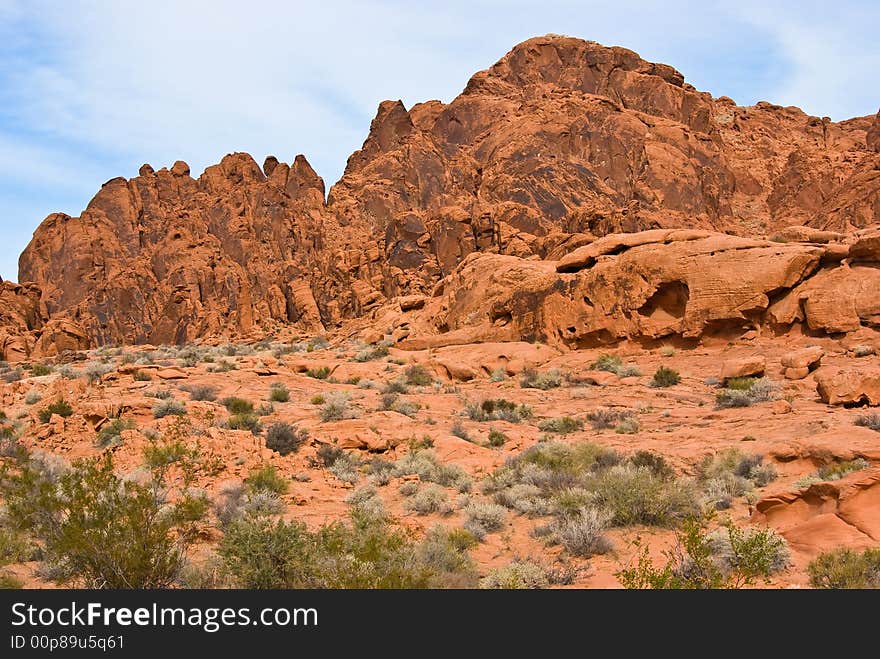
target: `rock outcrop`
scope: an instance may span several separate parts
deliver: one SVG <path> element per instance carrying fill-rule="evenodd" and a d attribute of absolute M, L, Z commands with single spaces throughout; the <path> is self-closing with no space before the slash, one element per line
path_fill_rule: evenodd
<path fill-rule="evenodd" d="M 765 323 L 765 311 L 778 326 L 804 321 L 812 328 L 843 332 L 874 319 L 875 266 L 847 246 L 854 231 L 880 222 L 880 160 L 877 116 L 834 122 L 763 102 L 748 108 L 694 89 L 673 67 L 645 61 L 632 51 L 567 37 L 545 36 L 519 44 L 492 67 L 473 76 L 461 94 L 447 105 L 433 100 L 406 109 L 400 101 L 382 102 L 362 148 L 350 157 L 344 175 L 324 199 L 324 184 L 301 155 L 289 165 L 270 155 L 261 169 L 248 154 L 230 154 L 195 179 L 184 161 L 157 171 L 145 164 L 136 178 L 109 180 L 78 218 L 54 213 L 41 224 L 20 260 L 20 280 L 37 284 L 46 318 L 69 324 L 52 331 L 62 344 L 179 343 L 210 335 L 268 334 L 289 325 L 316 334 L 348 318 L 370 316 L 392 298 L 404 313 L 438 307 L 430 298 L 441 279 L 444 299 L 431 333 L 452 332 L 467 326 L 469 335 L 499 341 L 551 335 L 565 345 L 589 345 L 630 336 L 692 336 L 724 326 Z M 862 295 L 835 318 L 829 310 L 840 290 Z M 485 327 L 475 334 L 460 306 L 485 314 Z M 476 277 L 484 276 L 491 292 L 484 296 Z M 776 232 L 778 244 L 754 240 Z"/>

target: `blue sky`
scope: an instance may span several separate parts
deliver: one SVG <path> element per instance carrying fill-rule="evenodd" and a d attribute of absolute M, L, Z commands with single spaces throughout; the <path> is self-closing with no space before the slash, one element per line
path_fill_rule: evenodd
<path fill-rule="evenodd" d="M 259 163 L 268 153 L 288 162 L 303 152 L 329 186 L 339 178 L 349 154 L 361 145 L 379 101 L 400 98 L 407 105 L 434 98 L 449 101 L 461 91 L 471 74 L 492 64 L 515 44 L 531 36 L 554 32 L 631 48 L 650 60 L 672 64 L 697 88 L 731 97 L 744 106 L 764 99 L 837 120 L 876 112 L 880 103 L 880 41 L 876 37 L 880 8 L 876 1 L 838 2 L 633 2 L 480 0 L 433 2 L 378 0 L 305 2 L 124 0 L 86 1 L 0 0 L 0 277 L 16 280 L 18 256 L 42 218 L 55 210 L 77 215 L 104 181 L 116 176 L 134 176 L 145 161 L 157 168 L 186 159 L 195 175 L 230 151 L 249 151 Z"/>

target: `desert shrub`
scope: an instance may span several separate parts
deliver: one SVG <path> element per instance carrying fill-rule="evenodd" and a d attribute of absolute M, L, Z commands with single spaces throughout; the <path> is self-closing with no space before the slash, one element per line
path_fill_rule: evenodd
<path fill-rule="evenodd" d="M 323 405 L 326 401 L 326 397 L 322 394 L 314 394 L 310 399 L 310 404 L 315 405 Z"/>
<path fill-rule="evenodd" d="M 215 401 L 217 397 L 217 391 L 216 387 L 208 385 L 196 385 L 188 388 L 191 400 L 198 401 Z"/>
<path fill-rule="evenodd" d="M 556 369 L 552 369 L 545 373 L 541 373 L 533 369 L 524 369 L 520 382 L 521 388 L 534 388 L 543 390 L 547 390 L 561 386 L 562 382 L 562 374 Z"/>
<path fill-rule="evenodd" d="M 62 379 L 78 379 L 82 373 L 68 364 L 65 364 L 58 368 L 58 372 Z"/>
<path fill-rule="evenodd" d="M 598 370 L 610 372 L 622 377 L 633 377 L 641 374 L 637 366 L 624 364 L 621 358 L 615 355 L 603 354 L 595 361 L 590 365 L 590 370 Z"/>
<path fill-rule="evenodd" d="M 32 377 L 40 377 L 45 376 L 50 374 L 54 371 L 51 366 L 39 363 L 32 364 L 31 373 Z"/>
<path fill-rule="evenodd" d="M 214 502 L 214 511 L 223 529 L 236 520 L 245 517 L 255 518 L 262 517 L 269 517 L 282 514 L 285 509 L 285 505 L 279 498 L 277 494 L 267 490 L 254 490 L 245 486 L 243 482 L 230 482 L 221 487 L 218 499 Z"/>
<path fill-rule="evenodd" d="M 643 467 L 647 468 L 655 475 L 663 479 L 668 480 L 675 477 L 675 471 L 662 455 L 646 450 L 638 450 L 628 459 L 629 463 L 636 467 Z"/>
<path fill-rule="evenodd" d="M 42 396 L 39 391 L 33 389 L 28 391 L 25 397 L 25 403 L 28 405 L 33 405 L 42 400 Z"/>
<path fill-rule="evenodd" d="M 409 392 L 409 389 L 406 380 L 403 378 L 398 378 L 386 382 L 382 389 L 383 394 L 405 394 Z"/>
<path fill-rule="evenodd" d="M 626 416 L 620 420 L 618 424 L 614 427 L 614 431 L 619 434 L 636 434 L 640 429 L 640 424 L 638 420 L 635 416 Z"/>
<path fill-rule="evenodd" d="M 266 447 L 278 453 L 282 456 L 297 452 L 302 445 L 309 439 L 309 432 L 305 429 L 301 429 L 294 425 L 284 422 L 278 422 L 269 426 L 266 433 Z"/>
<path fill-rule="evenodd" d="M 551 505 L 544 496 L 542 490 L 538 486 L 527 483 L 516 483 L 496 492 L 492 500 L 499 504 L 528 516 L 545 515 L 551 513 Z"/>
<path fill-rule="evenodd" d="M 393 411 L 407 416 L 414 417 L 421 408 L 421 405 L 413 401 L 408 401 L 401 398 L 397 393 L 386 393 L 381 395 L 380 400 L 380 410 Z"/>
<path fill-rule="evenodd" d="M 655 372 L 649 386 L 657 388 L 665 388 L 679 384 L 681 380 L 680 374 L 675 370 L 661 365 Z"/>
<path fill-rule="evenodd" d="M 869 428 L 875 431 L 880 431 L 880 414 L 872 413 L 873 414 L 859 415 L 854 422 L 855 425 L 863 427 Z"/>
<path fill-rule="evenodd" d="M 634 412 L 630 410 L 613 410 L 605 408 L 599 408 L 587 414 L 587 419 L 594 430 L 610 429 L 615 428 L 625 420 L 634 416 Z"/>
<path fill-rule="evenodd" d="M 316 451 L 316 456 L 319 462 L 325 467 L 330 467 L 338 460 L 342 458 L 346 455 L 345 451 L 340 447 L 330 444 L 321 444 Z"/>
<path fill-rule="evenodd" d="M 855 458 L 857 459 L 846 461 L 835 461 L 827 464 L 820 467 L 817 473 L 818 477 L 825 481 L 839 480 L 848 474 L 852 472 L 864 469 L 870 466 L 868 462 L 862 458 Z"/>
<path fill-rule="evenodd" d="M 712 556 L 724 575 L 728 575 L 737 571 L 741 571 L 758 576 L 767 577 L 786 568 L 790 562 L 789 548 L 784 538 L 771 528 L 752 528 L 740 529 L 732 525 L 712 532 L 707 536 L 712 550 Z"/>
<path fill-rule="evenodd" d="M 830 589 L 875 589 L 880 588 L 880 549 L 870 548 L 860 552 L 847 548 L 842 548 L 821 554 L 809 564 L 807 569 L 813 588 Z"/>
<path fill-rule="evenodd" d="M 502 368 L 497 368 L 492 371 L 490 375 L 490 381 L 495 383 L 504 381 L 508 378 L 506 371 Z"/>
<path fill-rule="evenodd" d="M 21 367 L 17 367 L 14 369 L 9 370 L 5 372 L 0 371 L 0 378 L 2 378 L 5 383 L 9 384 L 20 381 L 25 376 Z"/>
<path fill-rule="evenodd" d="M 253 471 L 244 481 L 247 487 L 253 492 L 263 491 L 281 495 L 287 492 L 289 484 L 287 480 L 281 476 L 273 465 L 266 465 Z"/>
<path fill-rule="evenodd" d="M 416 551 L 417 560 L 433 572 L 432 586 L 437 587 L 468 588 L 477 585 L 477 577 L 475 565 L 469 553 L 470 549 L 479 543 L 470 532 L 463 529 L 447 529 L 439 524 L 429 529 Z"/>
<path fill-rule="evenodd" d="M 649 468 L 626 465 L 618 465 L 597 474 L 586 488 L 592 492 L 595 505 L 608 511 L 611 515 L 611 523 L 617 526 L 640 524 L 660 526 L 669 526 L 681 520 L 699 513 L 696 489 L 689 482 L 681 480 L 666 480 L 655 475 Z"/>
<path fill-rule="evenodd" d="M 480 404 L 468 403 L 465 409 L 465 414 L 472 420 L 483 422 L 497 420 L 507 421 L 513 423 L 519 423 L 523 420 L 531 418 L 533 413 L 530 406 L 513 402 L 505 399 L 485 399 Z"/>
<path fill-rule="evenodd" d="M 153 410 L 153 415 L 155 419 L 160 419 L 169 416 L 181 416 L 187 413 L 186 408 L 184 404 L 175 400 L 163 400 L 154 405 Z"/>
<path fill-rule="evenodd" d="M 247 430 L 255 435 L 259 435 L 262 430 L 262 424 L 259 418 L 256 414 L 248 413 L 231 414 L 226 423 L 226 427 L 232 430 Z"/>
<path fill-rule="evenodd" d="M 416 474 L 423 481 L 436 483 L 445 487 L 452 487 L 457 489 L 461 492 L 468 492 L 471 487 L 471 479 L 460 466 L 453 464 L 442 464 L 437 461 L 436 456 L 431 449 L 412 450 L 401 458 L 395 464 L 395 476 L 401 476 Z"/>
<path fill-rule="evenodd" d="M 86 367 L 84 372 L 89 383 L 95 383 L 100 381 L 104 375 L 113 370 L 112 364 L 100 362 L 90 362 Z"/>
<path fill-rule="evenodd" d="M 267 403 L 262 403 L 255 411 L 256 415 L 262 417 L 271 415 L 275 412 L 275 408 L 273 403 L 269 402 Z"/>
<path fill-rule="evenodd" d="M 429 385 L 433 382 L 433 378 L 430 372 L 423 366 L 419 364 L 415 364 L 406 368 L 404 372 L 404 377 L 407 384 L 415 386 L 425 386 Z"/>
<path fill-rule="evenodd" d="M 671 357 L 675 355 L 676 351 L 674 347 L 667 345 L 663 345 L 659 350 L 660 355 L 664 357 Z"/>
<path fill-rule="evenodd" d="M 344 452 L 328 466 L 328 469 L 335 477 L 344 482 L 355 484 L 360 478 L 360 468 L 362 463 L 359 457 L 353 453 L 348 453 Z"/>
<path fill-rule="evenodd" d="M 538 427 L 541 431 L 561 434 L 566 435 L 583 429 L 584 425 L 583 421 L 567 416 L 544 419 L 538 423 Z"/>
<path fill-rule="evenodd" d="M 697 466 L 697 474 L 704 491 L 704 500 L 718 509 L 724 509 L 729 507 L 733 499 L 743 495 L 757 487 L 763 487 L 777 477 L 776 471 L 772 464 L 764 464 L 762 455 L 746 455 L 737 449 L 732 448 L 704 457 Z"/>
<path fill-rule="evenodd" d="M 387 345 L 383 344 L 360 351 L 354 356 L 353 361 L 360 362 L 365 362 L 386 357 L 389 353 L 389 349 Z"/>
<path fill-rule="evenodd" d="M 239 369 L 236 363 L 230 360 L 226 359 L 219 359 L 216 363 L 211 365 L 208 369 L 209 372 L 216 373 L 224 373 Z"/>
<path fill-rule="evenodd" d="M 754 584 L 758 578 L 766 580 L 774 572 L 788 564 L 788 551 L 783 539 L 771 530 L 760 529 L 744 531 L 731 525 L 724 531 L 708 534 L 695 520 L 687 520 L 677 535 L 676 547 L 664 553 L 667 562 L 662 566 L 655 566 L 645 546 L 637 556 L 636 563 L 621 570 L 615 574 L 626 589 L 699 589 L 740 588 Z"/>
<path fill-rule="evenodd" d="M 433 571 L 418 561 L 416 546 L 403 531 L 393 527 L 385 518 L 373 518 L 354 513 L 350 521 L 327 524 L 313 533 L 302 523 L 264 520 L 239 520 L 227 529 L 218 551 L 227 569 L 241 588 L 341 588 L 356 589 L 425 588 L 432 584 Z"/>
<path fill-rule="evenodd" d="M 374 483 L 378 485 L 386 485 L 394 475 L 395 466 L 393 462 L 380 457 L 373 457 L 367 464 L 365 469 Z"/>
<path fill-rule="evenodd" d="M 238 397 L 227 397 L 220 402 L 222 403 L 230 414 L 249 414 L 254 412 L 254 407 L 251 401 Z"/>
<path fill-rule="evenodd" d="M 277 382 L 270 385 L 269 400 L 273 402 L 279 402 L 281 403 L 290 401 L 290 393 L 288 388 L 284 383 Z"/>
<path fill-rule="evenodd" d="M 319 410 L 319 416 L 321 420 L 325 422 L 353 418 L 357 415 L 350 407 L 348 394 L 344 392 L 335 392 L 326 396 L 326 400 Z"/>
<path fill-rule="evenodd" d="M 144 392 L 144 397 L 155 398 L 159 400 L 167 400 L 171 398 L 172 394 L 170 390 L 164 389 L 153 390 Z"/>
<path fill-rule="evenodd" d="M 566 551 L 575 556 L 588 557 L 609 552 L 612 548 L 611 542 L 605 537 L 604 532 L 608 527 L 611 520 L 611 515 L 605 511 L 592 507 L 582 507 L 573 515 L 560 516 L 551 526 L 551 536 L 553 541 L 563 546 Z"/>
<path fill-rule="evenodd" d="M 142 370 L 138 370 L 134 372 L 133 377 L 134 380 L 143 382 L 152 380 L 152 375 L 147 371 Z"/>
<path fill-rule="evenodd" d="M 467 430 L 463 424 L 460 420 L 455 420 L 452 425 L 450 431 L 452 435 L 466 441 L 472 441 L 472 440 Z"/>
<path fill-rule="evenodd" d="M 716 394 L 716 407 L 720 409 L 726 408 L 747 407 L 757 403 L 769 401 L 775 399 L 778 386 L 768 378 L 741 378 L 728 380 L 728 385 L 733 381 L 738 388 L 726 387 Z"/>
<path fill-rule="evenodd" d="M 623 365 L 623 361 L 619 356 L 608 354 L 602 354 L 591 364 L 590 369 L 593 370 L 598 370 L 616 373 Z"/>
<path fill-rule="evenodd" d="M 369 518 L 381 519 L 387 517 L 387 513 L 384 504 L 375 487 L 371 485 L 366 485 L 352 491 L 346 498 L 346 502 L 350 505 L 355 513 L 361 516 Z"/>
<path fill-rule="evenodd" d="M 183 563 L 186 550 L 194 538 L 192 522 L 177 513 L 189 504 L 186 495 L 171 504 L 155 493 L 168 489 L 161 472 L 153 471 L 147 484 L 121 479 L 114 472 L 111 454 L 107 453 L 101 458 L 74 462 L 68 470 L 59 473 L 47 470 L 44 463 L 27 455 L 18 459 L 14 466 L 4 465 L 0 486 L 7 509 L 7 518 L 14 527 L 24 529 L 41 543 L 46 561 L 60 567 L 56 574 L 57 580 L 95 588 L 165 588 L 173 582 Z"/>
<path fill-rule="evenodd" d="M 504 433 L 495 429 L 490 429 L 488 436 L 488 445 L 492 447 L 497 448 L 503 446 L 506 442 L 508 438 Z"/>
<path fill-rule="evenodd" d="M 421 515 L 441 512 L 448 513 L 452 511 L 448 501 L 448 497 L 445 491 L 441 486 L 434 484 L 429 484 L 416 492 L 405 500 L 403 506 L 405 510 Z"/>
<path fill-rule="evenodd" d="M 312 368 L 308 369 L 305 373 L 306 376 L 314 379 L 325 380 L 329 377 L 331 370 L 328 366 L 322 366 L 320 367 Z"/>
<path fill-rule="evenodd" d="M 876 351 L 874 347 L 869 345 L 858 345 L 853 348 L 853 353 L 856 358 L 860 358 L 876 354 Z"/>
<path fill-rule="evenodd" d="M 61 398 L 51 403 L 46 407 L 38 412 L 38 417 L 41 423 L 47 423 L 53 415 L 57 415 L 61 417 L 66 418 L 73 414 L 73 410 L 70 404 L 63 398 Z"/>
<path fill-rule="evenodd" d="M 479 589 L 541 589 L 550 586 L 546 570 L 543 566 L 527 561 L 515 561 L 505 566 L 491 569 L 479 582 Z"/>
<path fill-rule="evenodd" d="M 481 539 L 487 534 L 501 529 L 504 525 L 507 513 L 506 509 L 502 506 L 488 501 L 472 501 L 464 510 L 465 517 L 464 528 L 473 534 L 476 538 Z"/>
<path fill-rule="evenodd" d="M 130 419 L 126 419 L 117 418 L 103 425 L 96 435 L 95 444 L 99 447 L 104 448 L 121 444 L 122 440 L 121 435 L 123 431 L 134 428 L 134 421 Z"/>
<path fill-rule="evenodd" d="M 408 497 L 413 495 L 419 491 L 420 487 L 419 483 L 415 481 L 406 481 L 399 486 L 398 490 L 401 495 Z"/>

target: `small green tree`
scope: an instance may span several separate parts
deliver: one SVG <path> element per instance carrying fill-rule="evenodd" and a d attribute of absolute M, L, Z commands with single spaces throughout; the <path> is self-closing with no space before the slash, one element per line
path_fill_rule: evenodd
<path fill-rule="evenodd" d="M 41 544 L 46 559 L 61 568 L 61 581 L 94 588 L 138 589 L 167 587 L 173 582 L 182 566 L 187 548 L 195 537 L 197 520 L 205 510 L 204 504 L 187 492 L 192 468 L 184 468 L 183 486 L 174 502 L 170 503 L 171 486 L 168 477 L 171 464 L 192 456 L 176 454 L 173 460 L 154 460 L 144 481 L 122 478 L 115 474 L 111 452 L 97 458 L 78 460 L 61 473 L 48 467 L 39 457 L 23 452 L 0 465 L 0 490 L 6 505 L 8 520 L 13 527 L 30 535 Z"/>

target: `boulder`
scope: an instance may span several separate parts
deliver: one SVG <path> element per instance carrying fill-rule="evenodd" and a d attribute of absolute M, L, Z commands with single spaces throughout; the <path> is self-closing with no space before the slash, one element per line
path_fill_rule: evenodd
<path fill-rule="evenodd" d="M 818 369 L 814 375 L 817 385 L 817 392 L 822 402 L 831 405 L 854 405 L 865 404 L 873 406 L 880 405 L 880 368 L 873 366 L 867 366 L 856 369 L 845 369 L 825 367 Z"/>
<path fill-rule="evenodd" d="M 720 378 L 723 383 L 732 378 L 753 377 L 759 377 L 763 375 L 766 369 L 766 358 L 760 354 L 752 356 L 726 360 L 722 364 Z"/>
<path fill-rule="evenodd" d="M 820 365 L 824 352 L 823 348 L 816 346 L 813 346 L 802 349 L 789 352 L 783 355 L 781 359 L 781 364 L 783 367 L 783 373 L 785 378 L 793 380 L 803 379 Z"/>

